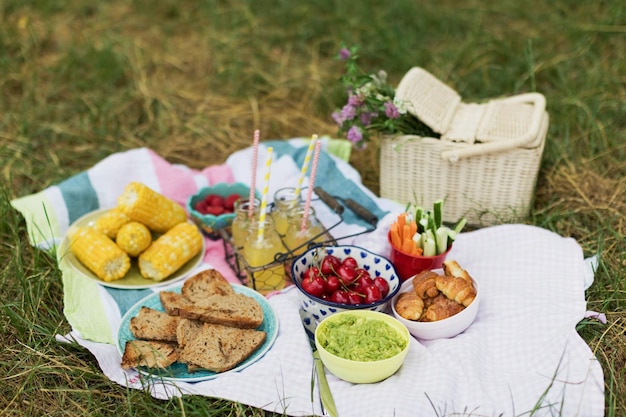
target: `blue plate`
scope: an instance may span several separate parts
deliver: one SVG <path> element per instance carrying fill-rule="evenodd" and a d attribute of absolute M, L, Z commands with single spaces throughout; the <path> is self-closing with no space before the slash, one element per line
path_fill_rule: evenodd
<path fill-rule="evenodd" d="M 220 373 L 204 370 L 188 373 L 187 365 L 180 363 L 175 363 L 164 370 L 143 368 L 137 369 L 140 373 L 157 377 L 164 380 L 186 382 L 198 382 L 213 379 L 225 373 L 240 371 L 261 359 L 272 346 L 278 334 L 278 319 L 273 309 L 267 300 L 259 293 L 243 285 L 231 284 L 236 292 L 252 297 L 260 304 L 263 310 L 264 318 L 262 324 L 256 329 L 266 332 L 266 341 L 249 357 L 231 370 Z M 123 317 L 118 331 L 117 342 L 117 348 L 122 356 L 127 341 L 136 339 L 130 329 L 130 319 L 137 315 L 142 305 L 160 311 L 165 311 L 160 301 L 159 293 L 155 293 L 136 303 Z M 183 284 L 166 290 L 180 293 Z"/>

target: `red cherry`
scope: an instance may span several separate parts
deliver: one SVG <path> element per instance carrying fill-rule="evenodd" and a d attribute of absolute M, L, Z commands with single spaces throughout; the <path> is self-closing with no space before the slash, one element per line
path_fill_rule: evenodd
<path fill-rule="evenodd" d="M 346 266 L 350 268 L 355 269 L 359 267 L 357 262 L 355 258 L 348 256 L 350 257 L 347 257 L 342 261 L 342 265 Z"/>
<path fill-rule="evenodd" d="M 348 286 L 354 282 L 356 278 L 356 273 L 354 269 L 342 264 L 337 269 L 336 273 L 338 277 L 341 281 L 343 285 Z"/>
<path fill-rule="evenodd" d="M 326 255 L 322 260 L 320 267 L 321 272 L 325 275 L 335 274 L 337 269 L 341 264 L 340 259 L 332 255 Z"/>
<path fill-rule="evenodd" d="M 367 285 L 364 289 L 365 298 L 364 303 L 369 304 L 374 303 L 381 300 L 382 298 L 380 290 L 375 284 Z"/>
<path fill-rule="evenodd" d="M 324 294 L 325 290 L 325 282 L 323 278 L 319 275 L 319 272 L 316 267 L 310 267 L 305 271 L 303 279 L 301 285 L 304 291 L 311 295 L 315 297 L 320 297 Z"/>
<path fill-rule="evenodd" d="M 375 277 L 373 281 L 374 285 L 376 285 L 379 289 L 381 293 L 382 298 L 385 298 L 389 293 L 390 289 L 389 284 L 386 279 L 385 279 L 381 277 Z"/>
<path fill-rule="evenodd" d="M 340 304 L 349 304 L 349 296 L 348 292 L 342 289 L 338 289 L 340 290 L 337 290 L 333 293 L 332 294 L 330 298 L 331 301 Z"/>
<path fill-rule="evenodd" d="M 337 290 L 341 288 L 341 282 L 338 277 L 334 275 L 331 275 L 326 278 L 326 292 L 330 294 L 334 293 Z"/>
<path fill-rule="evenodd" d="M 364 297 L 360 294 L 356 292 L 349 292 L 348 296 L 349 302 L 349 304 L 354 305 L 362 304 L 364 301 Z"/>

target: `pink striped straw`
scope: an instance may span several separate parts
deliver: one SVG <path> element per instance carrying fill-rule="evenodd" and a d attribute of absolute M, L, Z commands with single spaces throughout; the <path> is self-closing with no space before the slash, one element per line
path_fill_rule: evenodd
<path fill-rule="evenodd" d="M 305 207 L 301 225 L 301 230 L 302 232 L 306 229 L 312 196 L 313 191 L 314 187 L 317 168 L 321 146 L 321 141 L 317 141 L 315 145 L 315 150 L 314 154 L 309 181 L 307 196 L 305 203 Z"/>
<path fill-rule="evenodd" d="M 253 153 L 252 164 L 252 174 L 250 186 L 249 203 L 248 216 L 250 219 L 253 215 L 255 194 L 255 188 L 258 154 L 258 150 L 260 138 L 260 132 L 258 129 L 254 131 Z"/>

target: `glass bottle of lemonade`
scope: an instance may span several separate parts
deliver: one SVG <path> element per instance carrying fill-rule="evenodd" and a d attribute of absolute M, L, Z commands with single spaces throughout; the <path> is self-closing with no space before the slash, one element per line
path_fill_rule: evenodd
<path fill-rule="evenodd" d="M 257 199 L 252 200 L 254 201 L 239 199 L 235 205 L 235 217 L 232 222 L 231 229 L 232 239 L 234 247 L 240 252 L 242 249 L 249 230 L 250 223 L 257 220 L 259 216 L 260 201 Z M 250 204 L 253 204 L 252 215 L 250 218 L 249 214 Z"/>
<path fill-rule="evenodd" d="M 324 242 L 327 238 L 324 233 L 324 229 L 317 218 L 313 207 L 308 207 L 308 214 L 304 206 L 300 206 L 289 211 L 288 216 L 288 229 L 285 238 L 285 243 L 293 255 L 299 255 L 305 252 L 309 243 L 318 242 Z M 304 230 L 302 224 L 306 212 L 307 216 L 304 225 Z"/>
<path fill-rule="evenodd" d="M 274 195 L 274 207 L 271 214 L 275 224 L 276 231 L 282 236 L 286 234 L 288 227 L 288 213 L 291 208 L 302 206 L 302 201 L 300 195 L 296 195 L 296 189 L 292 187 L 288 187 L 286 188 L 282 188 L 276 191 Z"/>
<path fill-rule="evenodd" d="M 280 238 L 275 229 L 274 221 L 271 217 L 267 216 L 263 222 L 263 230 L 259 235 L 259 228 L 261 224 L 258 219 L 250 224 L 249 232 L 245 241 L 243 248 L 243 254 L 248 267 L 252 269 L 263 267 L 262 269 L 249 271 L 248 285 L 262 294 L 266 294 L 272 291 L 281 289 L 285 287 L 285 268 L 283 264 L 275 262 L 275 255 L 286 251 Z"/>

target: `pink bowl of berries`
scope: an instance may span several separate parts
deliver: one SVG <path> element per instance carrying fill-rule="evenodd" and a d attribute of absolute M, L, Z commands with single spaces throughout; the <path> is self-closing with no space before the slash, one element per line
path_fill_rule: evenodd
<path fill-rule="evenodd" d="M 187 210 L 194 222 L 199 226 L 201 230 L 211 238 L 215 239 L 219 237 L 219 230 L 231 228 L 230 227 L 235 216 L 235 203 L 240 199 L 249 199 L 250 187 L 242 183 L 218 183 L 212 186 L 204 187 L 187 199 Z"/>
<path fill-rule="evenodd" d="M 340 311 L 353 310 L 368 310 L 385 312 L 391 300 L 400 291 L 401 281 L 392 263 L 386 258 L 360 247 L 347 245 L 313 247 L 294 260 L 291 266 L 292 279 L 301 296 L 301 309 L 318 322 L 328 316 Z"/>

